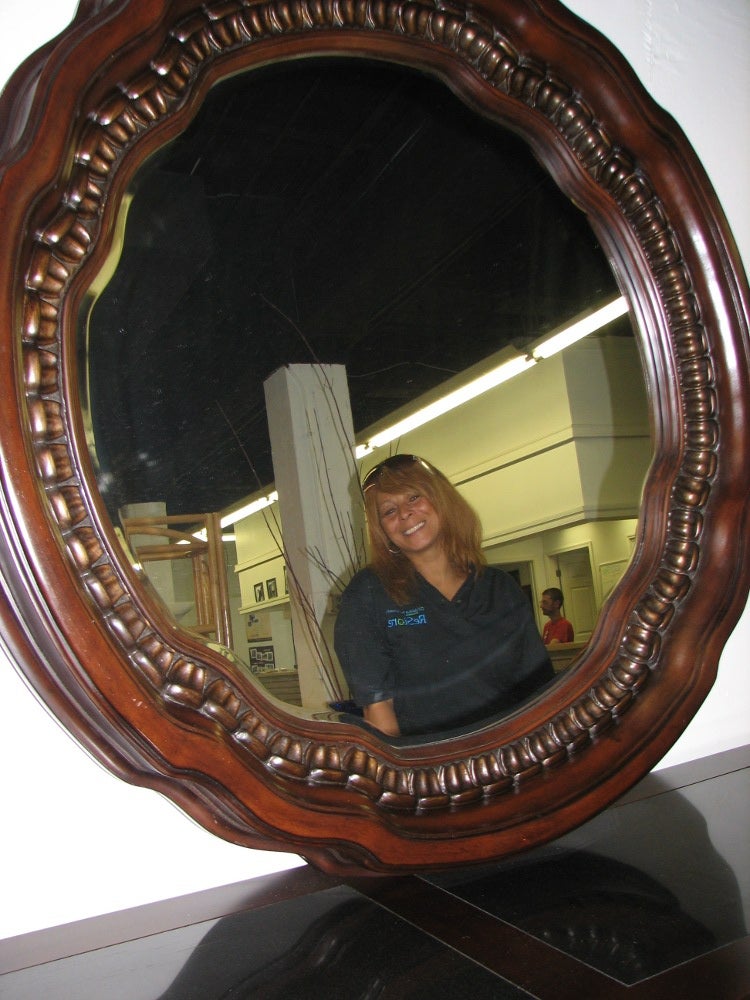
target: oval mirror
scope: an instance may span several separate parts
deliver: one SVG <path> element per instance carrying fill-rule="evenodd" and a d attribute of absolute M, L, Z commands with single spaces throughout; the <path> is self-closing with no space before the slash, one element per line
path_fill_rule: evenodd
<path fill-rule="evenodd" d="M 481 9 L 405 4 L 222 3 L 144 1 L 99 5 L 57 44 L 26 64 L 7 90 L 1 199 L 10 247 L 3 266 L 4 344 L 15 362 L 2 370 L 5 624 L 17 660 L 58 717 L 114 771 L 167 793 L 208 828 L 241 844 L 296 851 L 328 870 L 398 871 L 486 860 L 550 839 L 591 816 L 643 775 L 675 740 L 711 686 L 720 650 L 747 599 L 748 571 L 731 539 L 748 512 L 747 288 L 728 230 L 700 165 L 675 124 L 654 106 L 615 51 L 555 3 L 496 0 Z M 118 221 L 142 166 L 187 133 L 214 85 L 244 71 L 276 73 L 278 64 L 354 57 L 395 65 L 451 89 L 487 128 L 508 130 L 530 147 L 556 185 L 586 218 L 629 309 L 639 348 L 650 414 L 652 447 L 628 569 L 613 587 L 577 665 L 519 710 L 465 734 L 398 747 L 343 719 L 313 719 L 268 697 L 198 637 L 174 624 L 121 544 L 89 451 L 91 424 L 78 323 L 118 241 Z M 478 186 L 456 177 L 457 204 L 432 210 L 481 215 Z M 278 317 L 295 318 L 286 300 L 265 296 Z M 451 265 L 444 280 L 458 280 L 460 268 Z M 185 253 L 192 268 L 197 250 L 190 243 Z"/>
<path fill-rule="evenodd" d="M 289 63 L 233 77 L 212 89 L 186 131 L 140 168 L 121 206 L 112 251 L 88 289 L 79 326 L 80 393 L 96 476 L 106 507 L 177 622 L 227 648 L 239 670 L 317 718 L 335 717 L 325 705 L 347 701 L 349 691 L 331 651 L 330 612 L 313 621 L 310 589 L 298 600 L 289 578 L 322 590 L 328 610 L 363 560 L 361 499 L 351 487 L 351 454 L 369 451 L 359 462 L 370 467 L 393 447 L 427 456 L 472 499 L 484 524 L 487 559 L 513 573 L 537 609 L 543 587 L 562 584 L 575 641 L 549 647 L 556 670 L 566 669 L 591 635 L 596 611 L 624 571 L 632 549 L 642 486 L 651 456 L 648 404 L 627 306 L 586 218 L 561 192 L 520 139 L 464 106 L 441 82 L 392 65 L 337 59 Z M 284 542 L 283 524 L 302 516 L 283 502 L 255 509 L 275 492 L 274 465 L 286 459 L 286 437 L 274 462 L 264 399 L 276 371 L 291 365 L 308 366 L 314 383 L 323 365 L 343 365 L 347 386 L 329 424 L 319 406 L 302 422 L 295 448 L 304 455 L 309 424 L 314 425 L 335 525 L 353 525 L 342 552 L 317 518 L 306 546 L 314 565 L 300 567 Z M 212 589 L 205 521 L 195 511 L 217 512 L 222 531 L 221 579 Z M 488 379 L 481 397 L 469 388 L 477 377 L 536 352 L 545 364 L 521 369 L 512 382 Z M 349 456 L 339 495 L 333 497 L 332 457 L 345 440 Z M 309 623 L 319 637 L 312 656 L 294 631 Z M 231 614 L 204 613 L 215 590 Z M 465 177 L 471 210 L 455 194 L 456 176 Z M 563 358 L 542 346 L 570 342 Z M 369 450 L 399 423 L 398 437 Z M 307 481 L 302 502 L 320 502 Z M 418 415 L 437 402 L 437 414 L 426 422 Z M 465 401 L 448 407 L 453 392 Z"/>

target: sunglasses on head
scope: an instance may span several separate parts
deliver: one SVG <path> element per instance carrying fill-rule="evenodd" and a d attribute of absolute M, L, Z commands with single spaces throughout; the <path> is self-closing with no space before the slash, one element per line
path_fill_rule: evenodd
<path fill-rule="evenodd" d="M 407 468 L 415 463 L 420 463 L 427 471 L 431 471 L 429 465 L 422 459 L 415 455 L 400 454 L 396 454 L 385 459 L 372 468 L 364 478 L 362 484 L 363 492 L 376 485 L 384 470 L 393 470 L 397 471 Z"/>

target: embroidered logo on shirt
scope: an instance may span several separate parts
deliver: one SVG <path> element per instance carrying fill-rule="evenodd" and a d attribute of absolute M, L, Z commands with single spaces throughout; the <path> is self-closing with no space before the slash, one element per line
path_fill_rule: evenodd
<path fill-rule="evenodd" d="M 387 628 L 421 625 L 427 625 L 427 618 L 424 607 L 420 607 L 404 610 L 389 610 L 387 613 Z"/>

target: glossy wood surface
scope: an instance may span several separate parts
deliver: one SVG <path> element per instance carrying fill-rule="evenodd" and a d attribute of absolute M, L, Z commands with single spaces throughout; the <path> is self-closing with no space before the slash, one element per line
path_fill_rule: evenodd
<path fill-rule="evenodd" d="M 488 997 L 579 997 L 741 1000 L 750 988 L 750 943 L 746 923 L 750 905 L 750 860 L 737 841 L 744 826 L 750 748 L 744 747 L 649 775 L 627 798 L 568 837 L 521 858 L 431 877 L 334 878 L 305 867 L 0 942 L 0 993 L 9 1000 L 34 995 L 68 995 L 71 983 L 82 996 L 98 996 L 116 971 L 120 990 L 135 997 L 204 998 L 233 995 L 293 998 L 383 996 Z M 717 815 L 716 802 L 733 803 Z"/>
<path fill-rule="evenodd" d="M 2 480 L 4 630 L 12 654 L 50 708 L 90 751 L 121 777 L 163 791 L 211 831 L 246 846 L 296 851 L 329 871 L 403 872 L 506 856 L 558 836 L 598 812 L 641 777 L 675 741 L 713 684 L 719 653 L 747 598 L 750 567 L 746 554 L 750 484 L 747 289 L 732 238 L 703 170 L 676 124 L 653 104 L 618 53 L 553 0 L 497 0 L 469 9 L 416 3 L 227 2 L 199 5 L 192 0 L 84 3 L 71 30 L 26 63 L 3 96 L 0 203 L 7 238 L 0 269 Z M 566 193 L 585 209 L 627 298 L 637 325 L 652 410 L 655 456 L 645 487 L 635 555 L 576 668 L 531 706 L 478 733 L 420 747 L 391 747 L 359 728 L 297 718 L 230 671 L 222 659 L 170 623 L 150 601 L 120 551 L 90 470 L 77 391 L 75 318 L 86 287 L 110 247 L 119 200 L 140 163 L 187 124 L 210 84 L 230 73 L 279 60 L 318 55 L 350 55 L 399 62 L 440 77 L 471 106 L 523 135 Z"/>

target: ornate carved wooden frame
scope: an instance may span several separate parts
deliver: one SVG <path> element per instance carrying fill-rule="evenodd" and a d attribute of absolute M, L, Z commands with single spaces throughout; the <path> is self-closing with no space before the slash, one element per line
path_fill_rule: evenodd
<path fill-rule="evenodd" d="M 211 831 L 247 846 L 296 851 L 329 870 L 403 871 L 498 858 L 559 835 L 603 808 L 654 765 L 682 731 L 712 685 L 721 648 L 746 602 L 750 570 L 745 554 L 750 480 L 747 289 L 738 256 L 714 194 L 691 148 L 672 120 L 653 104 L 617 51 L 553 0 L 486 0 L 478 6 L 410 0 L 84 0 L 71 28 L 20 67 L 4 96 L 0 204 L 4 225 L 2 279 L 2 612 L 8 649 L 45 702 L 83 744 L 119 776 L 163 791 Z M 655 456 L 645 487 L 636 552 L 626 577 L 609 599 L 590 645 L 574 670 L 534 704 L 483 732 L 425 746 L 393 748 L 358 728 L 299 719 L 229 672 L 222 660 L 162 617 L 119 550 L 90 469 L 77 392 L 75 333 L 77 310 L 89 279 L 108 250 L 119 200 L 139 163 L 189 122 L 210 84 L 241 69 L 312 55 L 368 57 L 410 65 L 441 78 L 469 104 L 525 136 L 565 192 L 585 208 L 633 309 L 652 408 Z M 471 206 L 470 183 L 459 192 Z"/>

